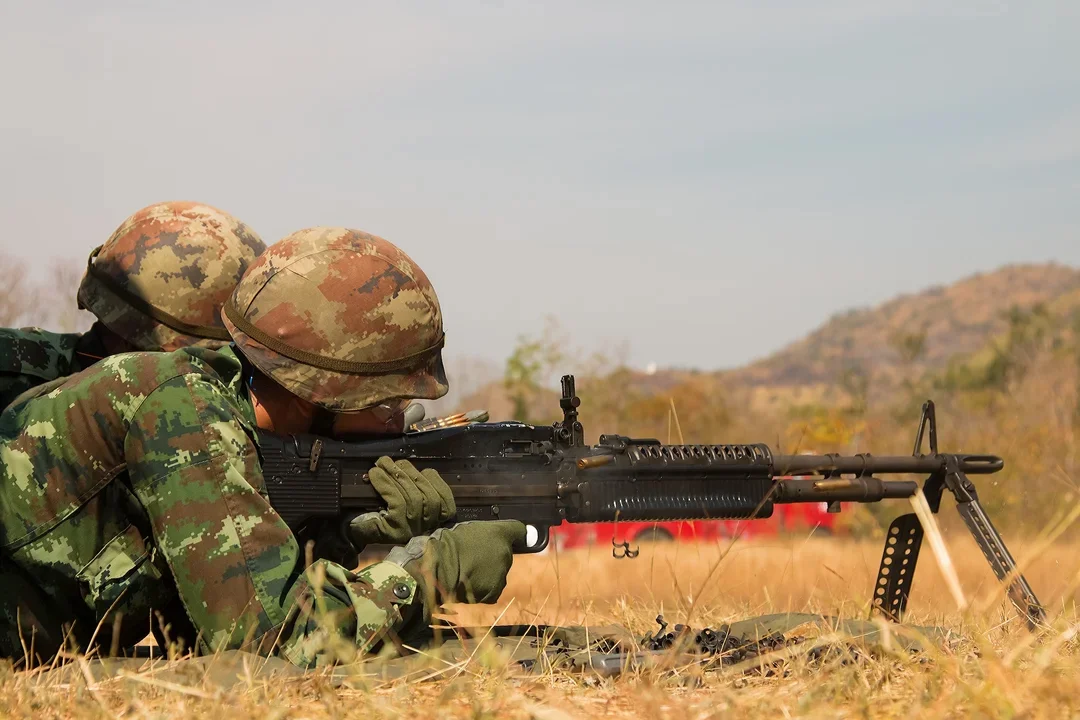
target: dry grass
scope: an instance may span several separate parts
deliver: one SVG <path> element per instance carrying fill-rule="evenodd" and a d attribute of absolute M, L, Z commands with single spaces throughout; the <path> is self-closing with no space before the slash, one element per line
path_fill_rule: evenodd
<path fill-rule="evenodd" d="M 658 610 L 682 621 L 694 605 L 694 622 L 703 617 L 708 622 L 781 611 L 804 611 L 865 618 L 882 548 L 879 541 L 780 537 L 733 544 L 681 543 L 646 545 L 636 560 L 613 559 L 609 547 L 598 546 L 580 551 L 516 559 L 504 599 L 515 599 L 502 618 L 508 622 L 531 621 L 537 616 L 549 623 L 588 624 L 614 617 L 627 622 L 643 611 L 649 628 Z M 1045 603 L 1060 612 L 1064 603 L 1071 606 L 1078 598 L 1075 575 L 1080 568 L 1080 546 L 1055 545 L 1028 561 L 1026 575 Z M 908 612 L 922 621 L 942 622 L 956 616 L 956 605 L 948 591 L 927 543 L 922 554 Z M 974 598 L 997 596 L 1000 587 L 974 542 L 965 534 L 950 534 L 948 544 L 966 594 Z M 478 606 L 458 607 L 458 616 L 480 623 L 493 621 L 499 611 Z M 1031 544 L 1013 541 L 1012 553 L 1023 563 Z M 619 616 L 628 607 L 630 616 Z"/>
<path fill-rule="evenodd" d="M 1076 577 L 1080 564 L 1080 547 L 1060 544 L 1040 554 L 1029 566 L 1029 579 L 1052 610 L 1056 629 L 1034 642 L 995 595 L 997 587 L 982 558 L 966 538 L 952 537 L 948 540 L 965 593 L 976 602 L 967 614 L 958 613 L 929 551 L 925 550 L 910 611 L 914 622 L 943 624 L 966 638 L 958 649 L 930 653 L 923 662 L 889 654 L 862 664 L 813 668 L 794 660 L 785 678 L 724 672 L 640 673 L 608 680 L 552 672 L 525 677 L 484 653 L 428 682 L 388 682 L 361 689 L 333 688 L 323 674 L 271 682 L 252 674 L 229 692 L 196 676 L 181 681 L 150 671 L 131 677 L 88 682 L 80 671 L 63 677 L 0 671 L 0 717 L 88 717 L 336 718 L 341 717 L 512 717 L 550 719 L 597 717 L 702 718 L 727 716 L 822 717 L 1069 717 L 1080 713 L 1080 661 L 1074 648 Z M 646 546 L 637 560 L 613 560 L 606 548 L 517 559 L 503 603 L 492 607 L 457 607 L 456 618 L 465 623 L 520 621 L 600 624 L 617 621 L 640 633 L 653 628 L 652 619 L 661 609 L 670 620 L 715 625 L 727 620 L 776 611 L 800 609 L 863 618 L 880 548 L 872 542 L 785 538 L 738 544 L 721 560 L 726 547 L 687 544 Z M 687 676 L 698 676 L 697 687 L 686 686 Z"/>

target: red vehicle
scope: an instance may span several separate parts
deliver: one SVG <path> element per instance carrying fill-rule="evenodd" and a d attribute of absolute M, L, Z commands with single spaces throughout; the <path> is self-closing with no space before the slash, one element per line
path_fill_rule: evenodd
<path fill-rule="evenodd" d="M 709 520 L 653 522 L 586 523 L 577 524 L 563 523 L 551 530 L 551 543 L 561 551 L 595 544 L 610 546 L 613 540 L 620 542 L 627 541 L 631 544 L 653 541 L 707 542 L 732 537 L 737 533 L 744 539 L 790 532 L 820 535 L 832 535 L 836 529 L 836 515 L 828 513 L 826 503 L 776 504 L 771 518 L 756 520 Z"/>

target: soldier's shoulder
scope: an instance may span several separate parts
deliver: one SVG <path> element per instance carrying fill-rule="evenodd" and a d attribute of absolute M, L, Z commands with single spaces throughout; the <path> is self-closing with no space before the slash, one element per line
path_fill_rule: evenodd
<path fill-rule="evenodd" d="M 47 422 L 56 427 L 76 428 L 93 425 L 96 433 L 111 436 L 124 432 L 137 417 L 148 418 L 157 415 L 164 419 L 157 423 L 166 434 L 199 424 L 207 407 L 235 408 L 240 394 L 240 364 L 238 360 L 211 356 L 212 351 L 190 352 L 180 350 L 173 352 L 134 352 L 109 356 L 83 371 L 46 386 L 46 390 L 11 405 L 0 416 L 0 440 L 5 434 L 18 433 L 37 422 Z"/>
<path fill-rule="evenodd" d="M 117 354 L 107 357 L 85 370 L 68 378 L 66 382 L 52 389 L 48 396 L 72 401 L 81 397 L 118 400 L 128 404 L 145 398 L 163 386 L 175 387 L 186 386 L 187 382 L 169 382 L 181 378 L 196 378 L 206 384 L 220 388 L 237 386 L 241 368 L 239 360 L 234 356 L 200 348 L 187 348 L 171 352 L 137 352 Z"/>
<path fill-rule="evenodd" d="M 35 327 L 24 328 L 0 328 L 0 373 L 28 375 L 46 381 L 70 373 L 76 348 L 81 335 L 74 333 L 56 333 Z"/>
<path fill-rule="evenodd" d="M 192 375 L 201 376 L 211 381 L 216 380 L 230 384 L 240 372 L 241 364 L 237 357 L 227 352 L 196 347 L 188 347 L 171 352 L 136 352 L 113 355 L 102 360 L 83 374 L 93 377 L 112 377 L 129 382 L 137 382 L 147 389 L 175 377 Z"/>

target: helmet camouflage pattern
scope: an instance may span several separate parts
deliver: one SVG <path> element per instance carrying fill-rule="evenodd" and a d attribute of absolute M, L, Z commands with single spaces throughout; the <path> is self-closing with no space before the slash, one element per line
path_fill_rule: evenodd
<path fill-rule="evenodd" d="M 251 265 L 224 308 L 225 324 L 238 347 L 257 368 L 296 395 L 334 412 L 357 411 L 394 398 L 438 399 L 449 390 L 440 353 L 445 339 L 439 301 L 426 275 L 403 251 L 388 241 L 360 231 L 342 228 L 317 227 L 296 232 L 274 244 Z"/>
<path fill-rule="evenodd" d="M 191 202 L 166 202 L 147 207 L 128 217 L 103 245 L 92 253 L 78 293 L 79 306 L 92 312 L 107 328 L 141 351 L 172 351 L 186 346 L 221 347 L 231 340 L 220 319 L 220 309 L 251 262 L 266 248 L 259 236 L 231 215 L 209 206 Z"/>

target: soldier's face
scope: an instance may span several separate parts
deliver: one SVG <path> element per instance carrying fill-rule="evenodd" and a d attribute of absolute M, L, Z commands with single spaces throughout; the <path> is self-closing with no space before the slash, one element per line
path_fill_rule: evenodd
<path fill-rule="evenodd" d="M 258 428 L 283 434 L 299 434 L 312 432 L 320 413 L 316 405 L 294 395 L 264 376 L 256 374 L 250 383 L 252 400 Z M 404 430 L 405 412 L 410 400 L 392 399 L 376 406 L 355 412 L 330 414 L 333 422 L 328 431 L 324 421 L 317 432 L 323 434 L 329 432 L 335 436 L 401 434 Z"/>

